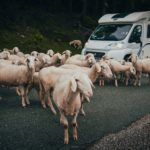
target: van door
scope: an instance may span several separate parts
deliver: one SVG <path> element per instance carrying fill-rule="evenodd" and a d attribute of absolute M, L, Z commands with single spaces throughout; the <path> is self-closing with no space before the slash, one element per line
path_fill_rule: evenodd
<path fill-rule="evenodd" d="M 142 51 L 143 57 L 150 57 L 150 21 L 149 23 L 145 25 L 145 31 L 146 29 L 145 34 L 146 32 L 144 39 L 143 43 L 144 43 L 142 47 Z"/>
<path fill-rule="evenodd" d="M 142 28 L 143 28 L 142 24 L 138 24 L 140 25 L 135 25 L 135 27 L 133 29 L 128 41 L 129 45 L 128 47 L 131 48 L 133 53 L 137 53 L 138 54 L 141 48 L 142 44 L 141 40 L 142 38 Z"/>

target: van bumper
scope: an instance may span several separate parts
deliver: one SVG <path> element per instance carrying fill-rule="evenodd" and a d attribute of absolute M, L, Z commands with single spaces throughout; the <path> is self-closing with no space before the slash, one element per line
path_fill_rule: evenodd
<path fill-rule="evenodd" d="M 106 55 L 111 58 L 113 58 L 119 60 L 123 60 L 125 56 L 131 54 L 132 52 L 132 50 L 131 49 L 127 49 L 113 50 L 108 50 L 110 51 L 105 50 L 101 51 L 103 50 L 90 50 L 85 48 L 82 50 L 82 54 L 84 55 L 88 53 L 92 53 L 95 57 L 96 59 L 100 59 L 105 55 Z"/>

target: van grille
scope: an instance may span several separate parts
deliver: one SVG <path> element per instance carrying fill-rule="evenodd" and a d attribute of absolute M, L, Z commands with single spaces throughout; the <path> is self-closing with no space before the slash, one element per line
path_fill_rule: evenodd
<path fill-rule="evenodd" d="M 96 52 L 90 51 L 86 51 L 86 54 L 91 53 L 93 54 L 96 59 L 98 59 L 102 58 L 105 54 L 104 52 Z"/>

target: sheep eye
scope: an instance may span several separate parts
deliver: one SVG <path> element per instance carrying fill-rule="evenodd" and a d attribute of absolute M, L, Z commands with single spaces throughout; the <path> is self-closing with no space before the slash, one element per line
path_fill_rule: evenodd
<path fill-rule="evenodd" d="M 79 80 L 79 79 L 75 79 L 77 83 Z"/>
<path fill-rule="evenodd" d="M 29 59 L 26 60 L 29 64 L 30 60 Z"/>
<path fill-rule="evenodd" d="M 100 67 L 103 69 L 105 69 L 105 67 L 103 66 Z"/>
<path fill-rule="evenodd" d="M 37 61 L 37 59 L 34 59 L 34 61 Z"/>

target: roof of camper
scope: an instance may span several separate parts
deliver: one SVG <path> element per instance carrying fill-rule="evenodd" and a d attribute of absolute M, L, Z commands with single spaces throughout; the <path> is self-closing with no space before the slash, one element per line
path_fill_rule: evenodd
<path fill-rule="evenodd" d="M 120 22 L 136 22 L 142 20 L 146 20 L 150 21 L 150 11 L 144 11 L 142 12 L 126 13 L 121 13 L 111 14 L 107 14 L 101 17 L 98 21 L 98 23 L 105 23 Z"/>

